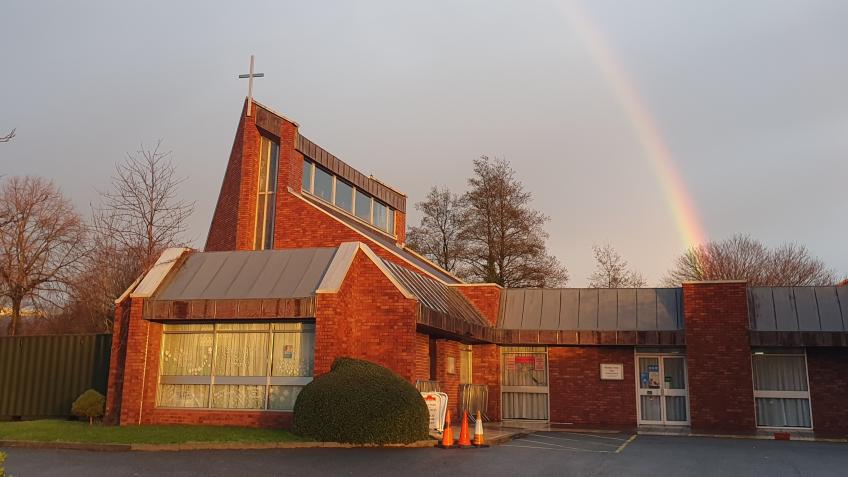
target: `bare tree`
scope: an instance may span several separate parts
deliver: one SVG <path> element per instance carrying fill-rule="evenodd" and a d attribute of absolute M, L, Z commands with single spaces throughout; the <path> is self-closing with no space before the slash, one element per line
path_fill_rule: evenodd
<path fill-rule="evenodd" d="M 4 136 L 0 136 L 0 143 L 2 143 L 9 142 L 14 136 L 15 138 L 16 129 L 12 129 L 8 134 Z"/>
<path fill-rule="evenodd" d="M 647 282 L 639 272 L 630 269 L 627 261 L 623 259 L 619 253 L 608 243 L 602 246 L 597 245 L 593 246 L 593 251 L 596 262 L 596 269 L 589 278 L 589 286 L 593 288 L 634 288 L 646 286 Z"/>
<path fill-rule="evenodd" d="M 446 187 L 440 188 L 432 187 L 425 200 L 415 204 L 416 209 L 424 213 L 419 226 L 410 227 L 407 236 L 407 244 L 414 249 L 444 269 L 455 273 L 466 251 L 465 241 L 461 235 L 463 227 L 463 218 L 466 213 L 466 205 L 463 198 L 453 193 Z"/>
<path fill-rule="evenodd" d="M 186 179 L 177 176 L 170 152 L 161 151 L 162 140 L 159 140 L 153 149 L 142 147 L 134 154 L 127 154 L 127 159 L 116 166 L 116 173 L 113 177 L 112 189 L 101 193 L 102 204 L 94 211 L 94 225 L 99 237 L 114 243 L 116 249 L 132 255 L 142 270 L 151 265 L 164 248 L 182 243 L 182 235 L 187 227 L 187 221 L 194 208 L 194 202 L 179 198 L 179 187 Z"/>
<path fill-rule="evenodd" d="M 125 161 L 117 164 L 110 191 L 100 192 L 101 204 L 93 209 L 93 229 L 97 252 L 86 263 L 86 267 L 73 287 L 73 299 L 71 305 L 78 315 L 88 316 L 92 326 L 109 328 L 114 314 L 114 300 L 140 275 L 152 265 L 165 248 L 185 243 L 182 236 L 187 227 L 187 221 L 194 208 L 194 203 L 180 198 L 179 189 L 186 179 L 178 176 L 169 151 L 163 153 L 161 139 L 151 150 L 143 145 L 135 154 L 128 153 Z"/>
<path fill-rule="evenodd" d="M 95 235 L 96 253 L 92 253 L 85 262 L 83 270 L 72 280 L 69 287 L 70 299 L 64 311 L 68 322 L 74 321 L 65 325 L 81 331 L 94 332 L 110 331 L 114 314 L 114 300 L 123 293 L 130 284 L 144 271 L 133 255 L 118 248 L 115 243 L 99 235 Z"/>
<path fill-rule="evenodd" d="M 7 221 L 0 229 L 0 292 L 11 305 L 11 320 L 8 326 L 8 335 L 16 335 L 23 304 L 27 302 L 35 306 L 60 306 L 67 295 L 69 283 L 79 270 L 88 250 L 86 243 L 87 230 L 80 216 L 52 182 L 38 177 L 10 177 L 0 187 L 0 216 L 7 217 Z"/>
<path fill-rule="evenodd" d="M 811 255 L 805 246 L 793 243 L 788 243 L 771 249 L 761 242 L 746 235 L 737 234 L 728 239 L 710 242 L 690 248 L 677 258 L 675 265 L 664 280 L 668 286 L 676 286 L 685 281 L 720 280 L 746 280 L 752 286 L 811 286 L 832 285 L 836 283 L 835 273 L 827 267 L 823 261 Z"/>
<path fill-rule="evenodd" d="M 474 162 L 474 175 L 467 181 L 471 189 L 463 196 L 468 205 L 463 236 L 467 240 L 468 248 L 464 261 L 467 266 L 464 274 L 470 280 L 496 283 L 508 287 L 540 287 L 561 285 L 568 281 L 567 269 L 554 257 L 548 254 L 545 242 L 548 236 L 543 227 L 549 218 L 531 207 L 532 195 L 525 190 L 507 161 L 503 159 L 490 159 L 484 156 Z"/>

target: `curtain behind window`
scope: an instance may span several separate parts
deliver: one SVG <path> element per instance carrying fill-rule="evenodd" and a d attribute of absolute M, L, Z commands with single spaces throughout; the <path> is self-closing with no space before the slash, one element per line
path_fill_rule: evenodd
<path fill-rule="evenodd" d="M 808 388 L 806 363 L 804 355 L 777 355 L 759 354 L 752 357 L 757 426 L 778 427 L 803 427 L 808 428 L 812 426 Z M 801 396 L 780 396 L 781 392 L 801 393 Z"/>
<path fill-rule="evenodd" d="M 217 346 L 215 358 L 215 376 L 267 376 L 268 333 L 226 333 L 222 332 L 217 335 Z"/>

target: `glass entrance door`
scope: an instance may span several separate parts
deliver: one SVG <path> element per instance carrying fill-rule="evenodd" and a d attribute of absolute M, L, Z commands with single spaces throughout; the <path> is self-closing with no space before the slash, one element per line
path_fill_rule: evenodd
<path fill-rule="evenodd" d="M 547 353 L 545 348 L 523 347 L 501 347 L 502 369 L 501 384 L 502 408 L 502 419 L 548 420 L 549 401 L 548 370 Z"/>
<path fill-rule="evenodd" d="M 689 412 L 686 367 L 686 357 L 678 355 L 637 355 L 637 407 L 639 424 L 668 425 L 687 425 L 689 421 Z"/>

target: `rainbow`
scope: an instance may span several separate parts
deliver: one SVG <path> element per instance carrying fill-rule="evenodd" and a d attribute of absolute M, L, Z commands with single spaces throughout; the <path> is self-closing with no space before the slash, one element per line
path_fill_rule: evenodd
<path fill-rule="evenodd" d="M 689 247 L 704 243 L 706 238 L 699 216 L 683 180 L 678 171 L 668 147 L 656 122 L 623 66 L 609 46 L 598 26 L 580 6 L 576 1 L 565 1 L 556 3 L 600 70 L 603 76 L 613 90 L 634 129 L 635 134 L 641 144 L 644 154 L 649 160 L 660 183 L 685 246 Z"/>

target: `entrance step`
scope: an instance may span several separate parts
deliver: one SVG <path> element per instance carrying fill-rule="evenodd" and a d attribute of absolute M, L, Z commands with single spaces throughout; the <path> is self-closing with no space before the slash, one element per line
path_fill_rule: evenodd
<path fill-rule="evenodd" d="M 643 425 L 637 427 L 637 434 L 650 435 L 687 436 L 691 434 L 691 428 L 688 426 L 647 426 Z"/>

